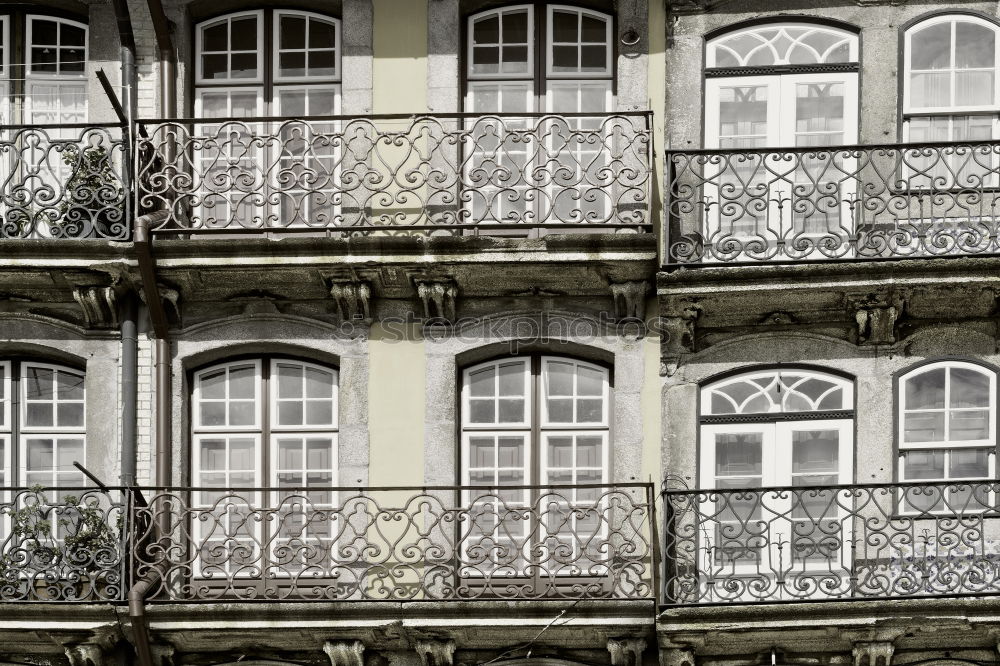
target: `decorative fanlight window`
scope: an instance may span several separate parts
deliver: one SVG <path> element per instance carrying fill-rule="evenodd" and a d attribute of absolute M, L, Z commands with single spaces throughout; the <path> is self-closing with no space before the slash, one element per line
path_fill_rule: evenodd
<path fill-rule="evenodd" d="M 850 402 L 852 385 L 846 379 L 804 370 L 787 371 L 771 370 L 765 372 L 745 374 L 716 383 L 705 389 L 704 415 L 767 414 L 791 412 L 842 410 L 851 409 Z"/>
<path fill-rule="evenodd" d="M 847 63 L 858 62 L 858 38 L 856 34 L 832 27 L 812 24 L 785 23 L 761 25 L 726 34 L 709 42 L 706 66 L 722 68 L 787 66 Z"/>

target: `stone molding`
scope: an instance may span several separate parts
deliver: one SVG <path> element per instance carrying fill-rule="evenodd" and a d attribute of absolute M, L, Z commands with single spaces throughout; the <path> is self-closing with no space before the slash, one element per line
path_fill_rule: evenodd
<path fill-rule="evenodd" d="M 456 321 L 456 304 L 458 293 L 458 288 L 454 280 L 449 278 L 421 279 L 417 278 L 414 282 L 423 307 L 423 317 L 425 321 L 439 321 L 443 320 L 452 323 Z"/>
<path fill-rule="evenodd" d="M 673 376 L 678 368 L 684 356 L 696 351 L 696 323 L 702 312 L 702 307 L 690 301 L 682 301 L 666 308 L 660 318 L 661 350 L 661 359 L 660 376 Z"/>
<path fill-rule="evenodd" d="M 85 326 L 92 329 L 113 329 L 118 327 L 120 323 L 118 298 L 116 288 L 111 286 L 79 286 L 73 288 L 73 295 L 74 299 L 82 309 Z"/>
<path fill-rule="evenodd" d="M 894 646 L 892 642 L 888 641 L 861 641 L 854 643 L 852 650 L 854 666 L 891 666 L 891 662 L 894 651 Z"/>
<path fill-rule="evenodd" d="M 650 284 L 645 281 L 627 281 L 629 282 L 611 283 L 610 288 L 614 305 L 614 315 L 616 320 L 645 320 L 646 302 L 645 296 L 650 289 Z"/>
<path fill-rule="evenodd" d="M 456 646 L 455 641 L 450 640 L 417 640 L 415 649 L 421 660 L 422 666 L 453 666 L 453 659 Z"/>
<path fill-rule="evenodd" d="M 670 647 L 659 649 L 659 662 L 660 666 L 697 666 L 693 649 L 689 647 Z"/>
<path fill-rule="evenodd" d="M 349 322 L 371 323 L 372 319 L 371 310 L 371 298 L 372 292 L 371 283 L 365 280 L 355 279 L 357 280 L 331 280 L 329 287 L 330 295 L 334 299 L 337 309 L 337 314 L 342 321 Z"/>
<path fill-rule="evenodd" d="M 905 298 L 899 293 L 882 294 L 848 295 L 848 308 L 854 312 L 854 317 L 857 327 L 857 341 L 859 345 L 888 345 L 896 343 L 900 338 L 897 327 L 905 308 Z"/>
<path fill-rule="evenodd" d="M 360 640 L 346 641 L 328 641 L 324 641 L 323 650 L 329 659 L 332 666 L 363 666 L 364 645 Z"/>
<path fill-rule="evenodd" d="M 610 658 L 612 666 L 641 666 L 642 662 L 642 655 L 646 647 L 646 640 L 642 638 L 623 638 L 621 639 L 609 639 L 607 643 L 607 648 L 610 654 Z"/>

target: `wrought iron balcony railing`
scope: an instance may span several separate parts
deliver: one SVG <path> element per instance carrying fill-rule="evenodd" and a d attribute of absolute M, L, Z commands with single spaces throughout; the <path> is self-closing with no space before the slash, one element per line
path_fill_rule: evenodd
<path fill-rule="evenodd" d="M 31 487 L 27 488 L 0 488 L 0 602 L 40 601 L 51 602 L 89 602 L 122 600 L 127 590 L 127 548 L 129 491 L 117 489 Z"/>
<path fill-rule="evenodd" d="M 137 205 L 140 212 L 167 211 L 154 233 L 313 231 L 342 235 L 384 231 L 450 234 L 498 232 L 527 235 L 529 231 L 650 231 L 651 113 L 448 115 L 290 118 L 239 118 L 141 121 L 147 135 L 137 137 Z"/>
<path fill-rule="evenodd" d="M 271 600 L 373 600 L 428 599 L 434 600 L 571 598 L 654 598 L 652 485 L 645 484 L 606 486 L 405 489 L 401 488 L 363 489 L 173 489 L 147 492 L 148 506 L 135 509 L 137 530 L 133 553 L 137 577 L 153 575 L 159 582 L 151 592 L 150 601 Z"/>
<path fill-rule="evenodd" d="M 130 192 L 127 177 L 127 142 L 120 126 L 107 124 L 61 125 L 0 125 L 0 239 L 23 238 L 86 238 L 127 239 L 130 232 L 126 215 Z"/>
<path fill-rule="evenodd" d="M 709 265 L 764 262 L 794 262 L 837 259 L 858 260 L 995 254 L 1000 251 L 1000 142 L 965 142 L 854 146 L 813 146 L 796 148 L 671 151 L 667 153 L 666 229 L 663 253 L 663 265 Z"/>
<path fill-rule="evenodd" d="M 670 490 L 663 492 L 666 521 L 664 595 L 666 604 L 695 604 L 905 598 L 936 596 L 988 595 L 1000 593 L 1000 483 L 987 480 L 901 484 L 837 486 L 804 486 L 768 489 Z"/>

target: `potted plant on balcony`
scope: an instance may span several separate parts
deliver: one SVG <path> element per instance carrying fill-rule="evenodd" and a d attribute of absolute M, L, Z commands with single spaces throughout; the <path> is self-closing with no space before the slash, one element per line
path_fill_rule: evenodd
<path fill-rule="evenodd" d="M 122 517 L 119 512 L 115 526 L 110 525 L 110 512 L 100 507 L 100 495 L 85 497 L 66 495 L 60 500 L 51 502 L 41 486 L 33 486 L 17 496 L 6 508 L 10 529 L 0 556 L 0 600 L 35 598 L 46 600 L 103 599 L 108 597 L 108 587 L 119 585 L 117 565 L 121 558 L 120 552 Z"/>
<path fill-rule="evenodd" d="M 62 185 L 63 195 L 58 206 L 59 219 L 52 227 L 52 236 L 67 237 L 97 236 L 103 238 L 117 238 L 123 235 L 125 193 L 121 179 L 114 166 L 114 157 L 104 144 L 83 145 L 74 143 L 66 146 L 62 155 L 62 159 L 70 175 Z"/>

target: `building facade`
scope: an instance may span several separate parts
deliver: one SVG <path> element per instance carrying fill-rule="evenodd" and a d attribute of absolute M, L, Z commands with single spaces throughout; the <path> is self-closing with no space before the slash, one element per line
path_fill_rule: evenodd
<path fill-rule="evenodd" d="M 0 4 L 0 564 L 0 661 L 15 664 L 438 666 L 601 664 L 678 666 L 996 664 L 1000 639 L 997 426 L 1000 143 L 1000 9 L 988 2 L 637 0 L 512 3 L 489 0 L 112 0 Z"/>

